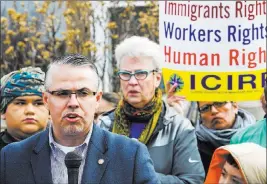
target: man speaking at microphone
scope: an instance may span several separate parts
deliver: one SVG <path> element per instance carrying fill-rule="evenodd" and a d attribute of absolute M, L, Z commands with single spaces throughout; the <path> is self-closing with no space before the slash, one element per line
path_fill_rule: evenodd
<path fill-rule="evenodd" d="M 68 168 L 72 165 L 72 158 L 80 163 L 74 164 L 75 168 L 78 164 L 77 183 L 85 184 L 94 183 L 92 184 L 102 183 L 115 184 L 124 183 L 158 183 L 152 161 L 146 148 L 143 144 L 125 137 L 105 131 L 94 125 L 93 121 L 95 112 L 101 99 L 102 93 L 99 87 L 100 81 L 96 67 L 88 58 L 78 54 L 72 54 L 55 60 L 50 64 L 46 75 L 45 86 L 46 90 L 43 94 L 44 103 L 50 112 L 52 120 L 51 126 L 46 130 L 20 142 L 11 144 L 5 147 L 1 152 L 1 184 L 5 184 L 9 183 L 16 184 L 68 184 L 68 178 L 75 178 L 68 175 L 67 164 Z M 66 156 L 69 152 L 75 153 L 66 158 Z"/>

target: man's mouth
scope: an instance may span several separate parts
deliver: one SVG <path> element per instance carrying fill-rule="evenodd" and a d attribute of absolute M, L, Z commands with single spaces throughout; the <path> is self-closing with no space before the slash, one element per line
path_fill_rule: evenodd
<path fill-rule="evenodd" d="M 25 118 L 23 121 L 23 122 L 28 123 L 32 124 L 30 123 L 36 123 L 36 119 L 32 118 Z"/>
<path fill-rule="evenodd" d="M 80 120 L 82 118 L 76 113 L 69 113 L 64 116 L 64 117 L 67 121 L 72 122 L 76 122 Z"/>
<path fill-rule="evenodd" d="M 223 118 L 214 118 L 212 121 L 213 126 L 214 126 L 217 124 L 222 122 L 220 120 Z"/>

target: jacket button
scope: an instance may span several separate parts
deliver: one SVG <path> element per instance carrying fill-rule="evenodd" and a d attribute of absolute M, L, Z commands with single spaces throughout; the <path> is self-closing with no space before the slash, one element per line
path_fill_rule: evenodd
<path fill-rule="evenodd" d="M 99 159 L 98 162 L 99 165 L 102 165 L 104 163 L 104 159 Z"/>

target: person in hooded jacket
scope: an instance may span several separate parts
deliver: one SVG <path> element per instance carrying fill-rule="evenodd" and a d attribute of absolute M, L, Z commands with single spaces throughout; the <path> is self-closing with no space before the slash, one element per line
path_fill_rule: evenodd
<path fill-rule="evenodd" d="M 214 153 L 208 172 L 205 182 L 205 184 L 228 184 L 232 183 L 237 184 L 262 184 L 266 183 L 266 149 L 254 143 L 244 143 L 240 144 L 228 145 L 217 148 Z"/>

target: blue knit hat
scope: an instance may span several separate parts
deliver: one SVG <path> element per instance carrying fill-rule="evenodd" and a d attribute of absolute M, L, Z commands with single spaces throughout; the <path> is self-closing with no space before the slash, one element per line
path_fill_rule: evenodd
<path fill-rule="evenodd" d="M 33 95 L 42 96 L 42 92 L 44 91 L 44 87 L 45 73 L 39 68 L 30 67 L 26 67 L 16 71 L 14 71 L 6 75 L 1 78 L 1 100 L 0 98 L 1 110 L 0 108 L 1 113 L 5 113 L 7 107 L 9 103 L 17 97 L 22 96 L 26 96 Z"/>

